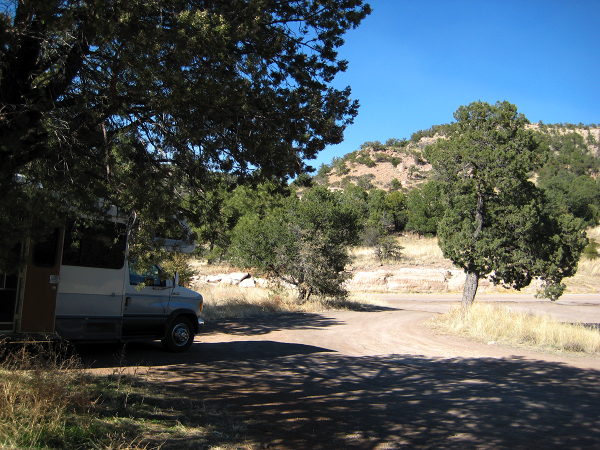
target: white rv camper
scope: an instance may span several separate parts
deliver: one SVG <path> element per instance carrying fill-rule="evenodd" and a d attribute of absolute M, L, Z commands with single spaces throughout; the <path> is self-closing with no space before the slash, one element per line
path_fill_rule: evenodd
<path fill-rule="evenodd" d="M 146 273 L 137 273 L 134 265 L 127 257 L 126 226 L 116 220 L 105 220 L 85 226 L 57 228 L 44 240 L 36 242 L 29 240 L 20 247 L 25 263 L 18 273 L 8 274 L 0 273 L 0 333 L 7 335 L 57 335 L 68 340 L 105 342 L 150 339 L 161 339 L 165 347 L 172 351 L 183 351 L 189 348 L 203 321 L 199 316 L 203 305 L 203 297 L 198 293 L 178 285 L 178 276 L 166 280 L 158 266 Z"/>

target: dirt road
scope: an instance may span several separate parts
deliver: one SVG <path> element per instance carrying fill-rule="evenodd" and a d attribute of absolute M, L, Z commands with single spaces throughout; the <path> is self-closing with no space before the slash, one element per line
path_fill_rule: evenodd
<path fill-rule="evenodd" d="M 201 399 L 205 408 L 228 411 L 241 426 L 241 434 L 250 445 L 280 448 L 390 448 L 410 447 L 503 448 L 600 448 L 600 358 L 551 355 L 434 334 L 422 322 L 456 302 L 456 296 L 394 296 L 387 294 L 379 300 L 388 305 L 361 312 L 339 311 L 317 314 L 286 314 L 268 318 L 224 321 L 209 324 L 188 354 L 174 355 L 148 345 L 128 346 L 127 363 L 130 367 L 148 367 L 148 377 L 177 398 Z M 524 296 L 495 296 L 486 300 L 505 302 L 516 308 L 547 312 L 563 320 L 600 324 L 600 295 L 565 296 L 557 305 Z M 98 354 L 94 365 L 101 370 L 110 369 L 116 362 L 108 355 Z M 167 442 L 165 447 L 184 447 L 186 442 Z"/>

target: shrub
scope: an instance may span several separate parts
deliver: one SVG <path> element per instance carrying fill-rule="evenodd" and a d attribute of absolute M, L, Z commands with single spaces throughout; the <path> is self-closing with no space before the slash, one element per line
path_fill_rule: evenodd
<path fill-rule="evenodd" d="M 307 301 L 312 294 L 330 297 L 342 297 L 347 294 L 341 285 L 349 277 L 344 268 L 348 262 L 347 245 L 355 242 L 358 225 L 358 217 L 356 212 L 347 208 L 340 195 L 321 188 L 313 188 L 305 193 L 302 199 L 290 198 L 284 207 L 272 211 L 262 218 L 255 216 L 245 216 L 234 229 L 230 251 L 233 262 L 244 267 L 252 267 L 270 276 L 295 286 L 298 290 L 298 300 L 302 303 Z"/>
<path fill-rule="evenodd" d="M 356 182 L 357 186 L 365 190 L 369 190 L 374 189 L 374 186 L 372 182 L 375 178 L 375 175 L 371 174 L 367 174 L 356 177 Z"/>
<path fill-rule="evenodd" d="M 366 150 L 371 149 L 377 151 L 381 151 L 386 149 L 384 145 L 379 141 L 368 141 L 360 145 L 360 149 Z"/>
<path fill-rule="evenodd" d="M 402 189 L 402 185 L 400 181 L 396 178 L 393 178 L 390 183 L 390 186 L 389 186 L 391 190 L 398 190 Z"/>
<path fill-rule="evenodd" d="M 370 168 L 375 166 L 376 164 L 377 163 L 373 160 L 371 158 L 367 153 L 362 153 L 355 159 L 356 163 L 357 163 L 365 165 Z"/>
<path fill-rule="evenodd" d="M 169 276 L 174 276 L 176 272 L 179 274 L 179 283 L 183 286 L 188 286 L 194 274 L 194 271 L 190 264 L 190 258 L 188 254 L 173 252 L 162 262 L 161 266 Z"/>
<path fill-rule="evenodd" d="M 388 261 L 396 261 L 401 259 L 402 255 L 401 251 L 404 248 L 400 246 L 394 236 L 384 236 L 380 237 L 375 247 L 375 254 L 378 259 L 381 263 Z"/>
<path fill-rule="evenodd" d="M 410 142 L 405 139 L 403 139 L 391 138 L 386 141 L 385 145 L 389 147 L 398 148 L 405 148 L 408 144 Z"/>

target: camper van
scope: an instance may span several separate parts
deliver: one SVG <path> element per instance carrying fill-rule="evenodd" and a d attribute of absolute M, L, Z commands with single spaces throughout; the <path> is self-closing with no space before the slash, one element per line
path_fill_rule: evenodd
<path fill-rule="evenodd" d="M 135 263 L 127 258 L 126 224 L 114 219 L 93 222 L 86 225 L 72 223 L 62 228 L 57 228 L 44 239 L 29 240 L 18 246 L 25 264 L 13 274 L 0 273 L 0 335 L 25 336 L 55 335 L 70 341 L 101 342 L 160 339 L 166 349 L 176 352 L 185 351 L 190 347 L 203 322 L 200 316 L 203 305 L 203 297 L 198 293 L 179 285 L 178 276 L 167 278 L 159 266 L 154 266 L 148 271 L 141 273 L 136 270 Z"/>

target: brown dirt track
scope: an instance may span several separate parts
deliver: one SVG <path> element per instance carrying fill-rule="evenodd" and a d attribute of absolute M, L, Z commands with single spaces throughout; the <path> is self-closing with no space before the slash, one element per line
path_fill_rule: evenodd
<path fill-rule="evenodd" d="M 132 370 L 147 370 L 146 379 L 174 398 L 173 408 L 182 410 L 200 401 L 205 410 L 225 410 L 241 431 L 238 441 L 248 447 L 301 448 L 399 448 L 404 447 L 435 448 L 600 448 L 600 358 L 551 354 L 469 341 L 461 338 L 437 335 L 423 325 L 423 321 L 455 303 L 458 296 L 429 295 L 397 296 L 387 294 L 379 299 L 388 306 L 371 308 L 366 311 L 334 311 L 321 314 L 285 314 L 264 318 L 222 321 L 209 324 L 188 353 L 177 355 L 165 353 L 155 345 L 144 344 L 128 345 L 126 364 Z M 600 294 L 567 296 L 555 305 L 524 296 L 495 296 L 478 300 L 501 301 L 517 308 L 549 313 L 563 320 L 600 324 Z M 97 350 L 88 359 L 98 371 L 111 371 L 118 363 L 108 351 Z M 193 441 L 166 442 L 163 448 L 194 448 Z M 231 440 L 224 439 L 222 445 L 232 445 Z"/>

